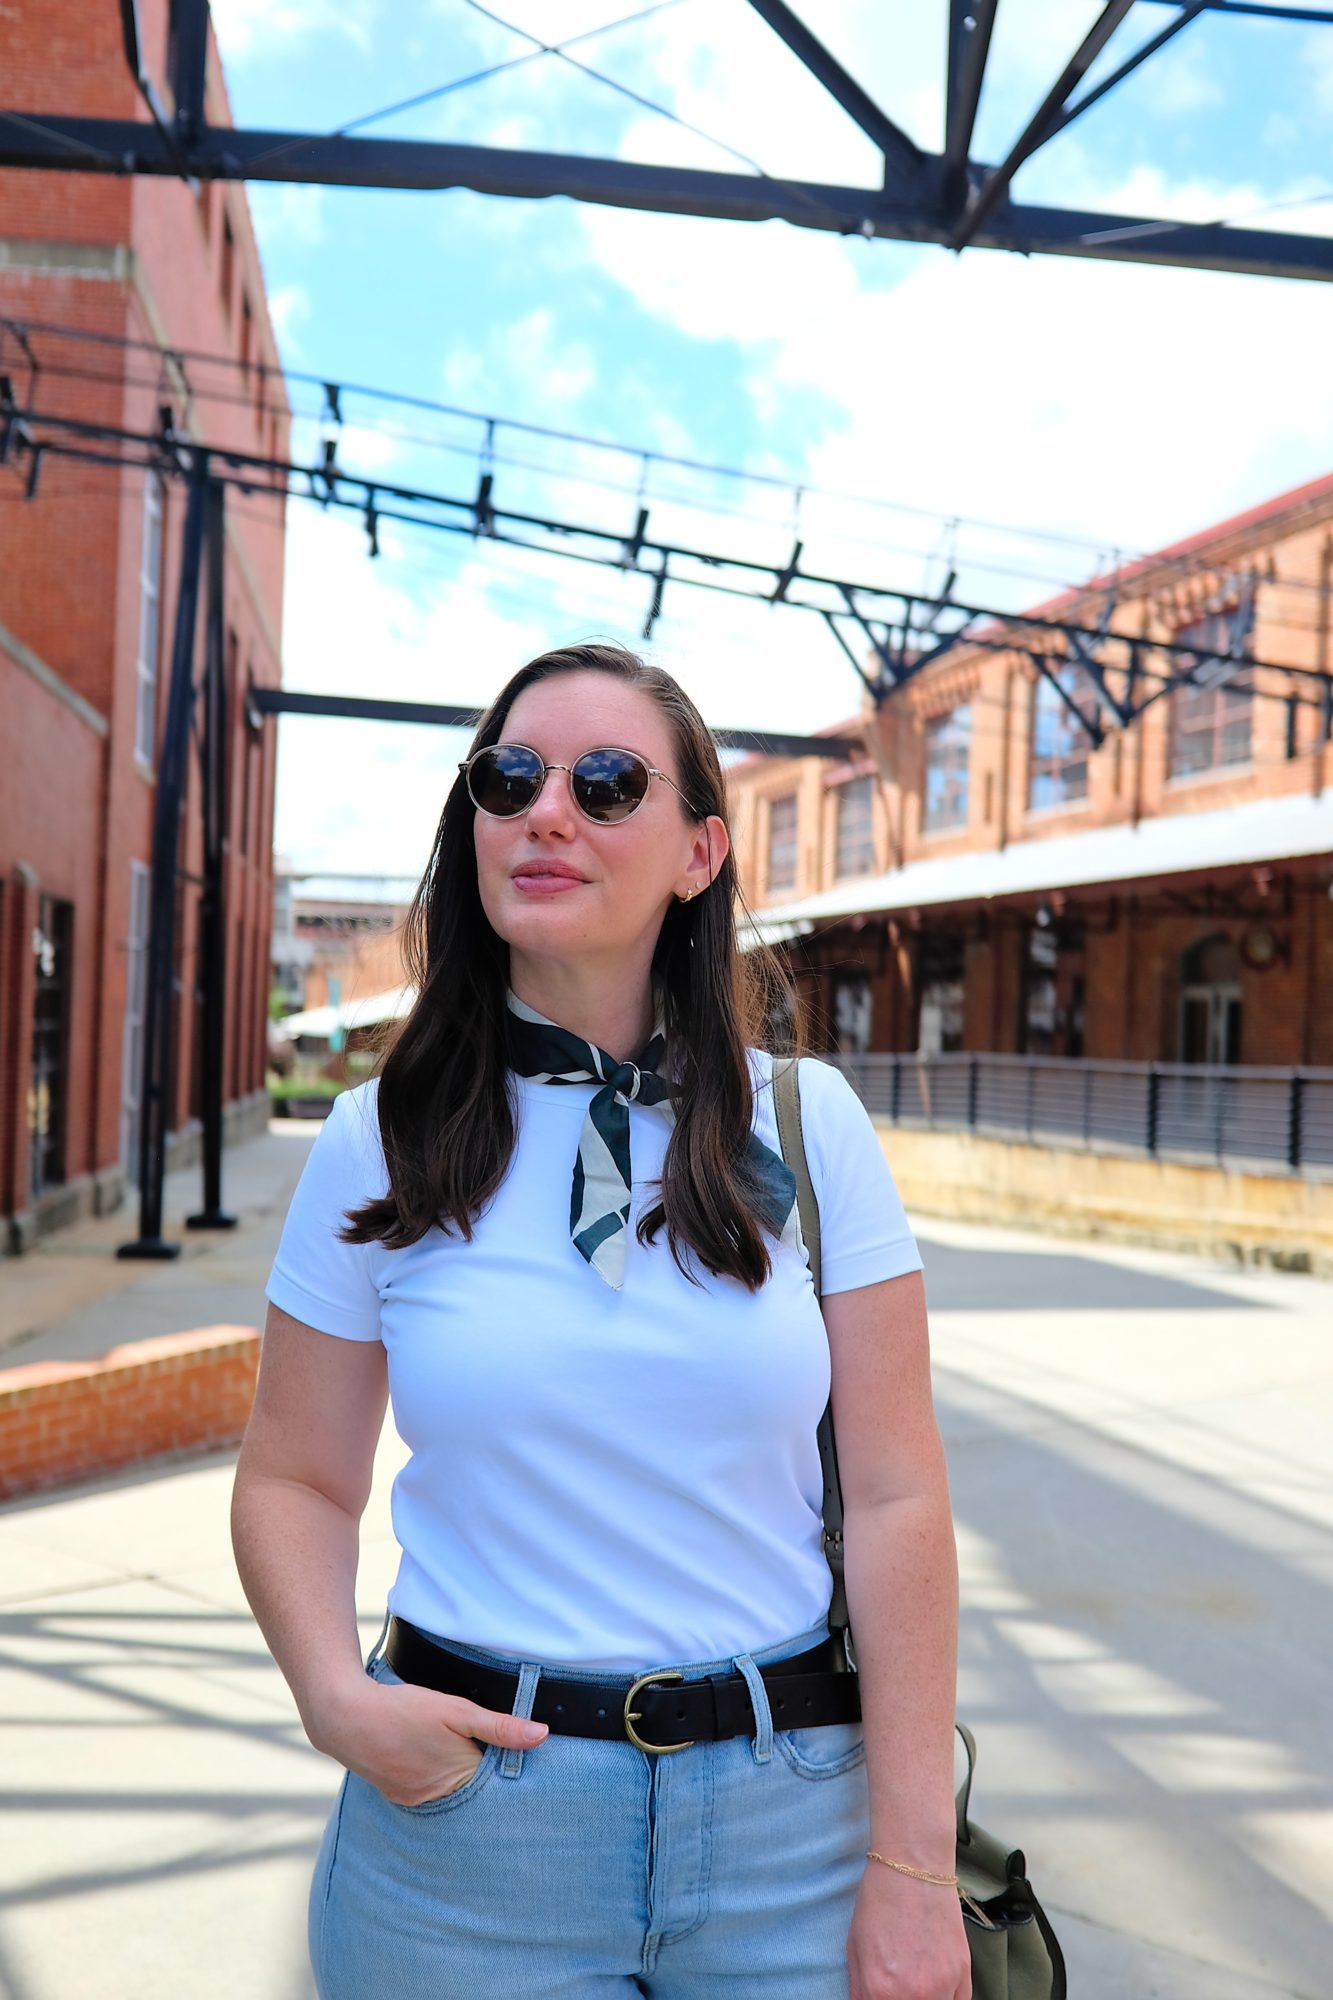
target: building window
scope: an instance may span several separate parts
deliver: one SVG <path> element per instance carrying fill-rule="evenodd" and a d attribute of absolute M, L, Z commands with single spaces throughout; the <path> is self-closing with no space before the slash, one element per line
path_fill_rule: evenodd
<path fill-rule="evenodd" d="M 254 360 L 254 316 L 248 293 L 242 286 L 241 297 L 240 357 L 242 369 L 247 379 Z"/>
<path fill-rule="evenodd" d="M 970 706 L 964 705 L 943 716 L 928 720 L 926 727 L 923 826 L 926 832 L 962 826 L 967 822 L 970 736 Z"/>
<path fill-rule="evenodd" d="M 873 1005 L 870 981 L 864 974 L 843 975 L 835 981 L 833 988 L 832 1024 L 835 1053 L 858 1054 L 869 1052 L 871 1044 Z"/>
<path fill-rule="evenodd" d="M 230 220 L 224 209 L 221 234 L 221 250 L 219 268 L 219 289 L 225 315 L 230 319 L 233 291 L 235 251 L 235 240 Z"/>
<path fill-rule="evenodd" d="M 42 893 L 38 906 L 38 920 L 30 936 L 35 963 L 30 1079 L 27 1112 L 29 1144 L 29 1196 L 33 1199 L 66 1180 L 66 1133 L 70 1036 L 70 988 L 73 904 Z"/>
<path fill-rule="evenodd" d="M 1044 908 L 1028 930 L 1024 963 L 1020 1053 L 1077 1060 L 1083 1056 L 1086 979 L 1086 946 L 1084 925 L 1078 921 L 1059 922 Z"/>
<path fill-rule="evenodd" d="M 768 837 L 766 883 L 769 892 L 794 888 L 797 874 L 797 797 L 792 793 L 770 801 L 768 808 Z"/>
<path fill-rule="evenodd" d="M 868 774 L 840 785 L 836 794 L 835 874 L 838 879 L 873 873 L 875 864 L 873 829 L 874 779 Z"/>
<path fill-rule="evenodd" d="M 151 768 L 154 761 L 162 563 L 162 485 L 158 473 L 148 470 L 144 482 L 144 526 L 141 551 L 139 628 L 137 660 L 135 755 Z"/>
<path fill-rule="evenodd" d="M 1089 737 L 1046 674 L 1040 674 L 1033 689 L 1028 809 L 1035 810 L 1086 800 L 1088 790 Z M 1071 662 L 1053 670 L 1060 689 L 1073 698 L 1087 713 L 1091 691 L 1085 671 L 1076 663 Z"/>
<path fill-rule="evenodd" d="M 1172 779 L 1242 764 L 1251 760 L 1253 693 L 1249 675 L 1215 661 L 1199 664 L 1196 681 L 1175 687 L 1170 695 L 1168 771 Z M 1230 642 L 1230 620 L 1226 614 L 1216 614 L 1176 631 L 1174 643 L 1181 646 L 1195 646 L 1214 652 L 1226 652 Z"/>
<path fill-rule="evenodd" d="M 964 1006 L 964 941 L 960 931 L 928 931 L 920 937 L 917 959 L 919 1008 L 917 1046 L 919 1053 L 930 1055 L 960 1050 L 963 1046 Z"/>
<path fill-rule="evenodd" d="M 1241 1060 L 1241 987 L 1239 953 L 1227 935 L 1218 933 L 1199 942 L 1182 956 L 1178 1049 L 1181 1063 L 1237 1065 Z"/>

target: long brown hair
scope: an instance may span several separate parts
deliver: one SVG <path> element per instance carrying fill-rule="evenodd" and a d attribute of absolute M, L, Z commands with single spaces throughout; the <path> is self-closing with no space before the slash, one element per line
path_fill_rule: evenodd
<path fill-rule="evenodd" d="M 351 1212 L 340 1240 L 406 1248 L 435 1225 L 452 1226 L 470 1241 L 475 1218 L 500 1186 L 511 1160 L 517 1130 L 506 1059 L 508 949 L 487 920 L 480 899 L 473 834 L 474 807 L 460 772 L 446 799 L 429 862 L 404 922 L 404 964 L 418 996 L 381 1060 L 377 1108 L 390 1192 Z M 714 1274 L 734 1276 L 752 1291 L 767 1281 L 771 1264 L 746 1153 L 754 1112 L 747 1047 L 792 1043 L 798 1018 L 796 992 L 780 961 L 762 945 L 740 953 L 734 926 L 745 906 L 730 849 L 711 887 L 689 904 L 673 901 L 664 918 L 653 958 L 653 978 L 662 994 L 669 1055 L 681 1091 L 663 1168 L 660 1202 L 638 1222 L 638 1239 L 651 1244 L 665 1224 L 672 1257 L 688 1277 L 687 1248 Z M 586 643 L 546 652 L 513 675 L 479 723 L 471 752 L 498 741 L 515 700 L 530 686 L 562 674 L 597 670 L 642 691 L 661 709 L 673 731 L 685 809 L 699 820 L 714 814 L 728 821 L 725 785 L 714 741 L 693 703 L 670 675 L 616 644 Z"/>

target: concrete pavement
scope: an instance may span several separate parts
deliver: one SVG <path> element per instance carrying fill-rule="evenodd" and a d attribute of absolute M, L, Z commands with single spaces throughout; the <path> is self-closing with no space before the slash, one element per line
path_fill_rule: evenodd
<path fill-rule="evenodd" d="M 1328 1990 L 1327 1913 L 1333 1881 L 1332 1501 L 1333 1289 L 1314 1280 L 1140 1251 L 1077 1248 L 986 1227 L 922 1222 L 941 1420 L 949 1450 L 965 1595 L 959 1710 L 980 1739 L 974 1816 L 1020 1843 L 1068 1950 L 1073 2000 L 1321 2000 Z M 234 1450 L 0 1507 L 0 1882 L 0 1992 L 9 2000 L 311 2000 L 303 1927 L 310 1866 L 341 1772 L 311 1749 L 246 1607 L 230 1556 L 227 1516 Z M 275 1132 L 229 1152 L 229 1199 L 246 1214 L 243 1228 L 170 1267 L 117 1266 L 140 1276 L 104 1293 L 105 1342 L 220 1319 L 260 1322 L 268 1260 L 307 1138 Z M 387 1427 L 365 1523 L 357 1603 L 369 1647 L 396 1564 L 387 1494 L 403 1448 Z M 4 1358 L 43 1359 L 47 1340 L 99 1338 L 96 1299 L 87 1297 Z M 270 1163 L 241 1195 L 241 1154 Z"/>

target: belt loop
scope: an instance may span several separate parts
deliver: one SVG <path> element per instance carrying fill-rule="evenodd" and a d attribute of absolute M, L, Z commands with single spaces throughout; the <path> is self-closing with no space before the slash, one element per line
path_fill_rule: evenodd
<path fill-rule="evenodd" d="M 773 1752 L 773 1722 L 765 1685 L 759 1669 L 751 1656 L 747 1653 L 735 1657 L 732 1664 L 743 1675 L 749 1691 L 756 1727 L 753 1749 L 754 1760 L 761 1764 L 770 1760 Z"/>
<path fill-rule="evenodd" d="M 512 1710 L 513 1715 L 526 1719 L 531 1718 L 540 1672 L 539 1664 L 521 1664 Z M 521 1773 L 525 1751 L 520 1747 L 509 1746 L 503 1751 L 500 1767 L 500 1775 L 507 1778 L 517 1778 Z"/>
<path fill-rule="evenodd" d="M 373 1643 L 364 1665 L 364 1670 L 368 1674 L 380 1655 L 387 1633 L 391 1616 L 390 1610 L 386 1609 L 384 1619 L 378 1636 Z"/>

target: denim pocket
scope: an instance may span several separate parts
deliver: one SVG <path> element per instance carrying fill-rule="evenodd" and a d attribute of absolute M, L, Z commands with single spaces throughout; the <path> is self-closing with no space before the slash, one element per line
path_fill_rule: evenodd
<path fill-rule="evenodd" d="M 446 1794 L 411 1805 L 404 1805 L 390 1799 L 380 1791 L 379 1796 L 393 1811 L 416 1816 L 440 1814 L 454 1809 L 468 1802 L 481 1790 L 492 1774 L 501 1754 L 501 1748 L 493 1743 L 486 1743 L 476 1769 L 462 1784 Z M 368 1675 L 378 1683 L 390 1685 L 403 1683 L 382 1655 L 365 1668 Z"/>
<path fill-rule="evenodd" d="M 775 1732 L 774 1741 L 790 1768 L 803 1778 L 816 1780 L 835 1777 L 856 1768 L 865 1761 L 864 1725 L 859 1719 L 848 1722 L 809 1726 Z"/>

